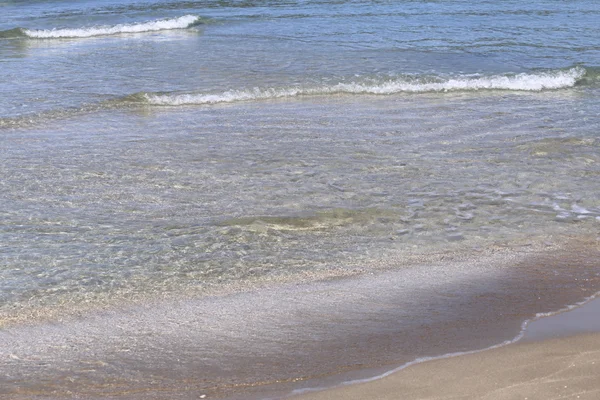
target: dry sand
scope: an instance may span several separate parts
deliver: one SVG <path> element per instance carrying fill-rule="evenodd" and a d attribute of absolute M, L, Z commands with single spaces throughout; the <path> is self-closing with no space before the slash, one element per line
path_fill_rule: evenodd
<path fill-rule="evenodd" d="M 296 396 L 293 400 L 373 400 L 382 399 L 421 400 L 425 399 L 436 400 L 478 399 L 491 400 L 542 400 L 565 399 L 600 400 L 600 296 L 579 307 L 530 322 L 519 342 L 487 350 L 419 363 L 400 370 L 385 377 L 364 383 L 351 384 L 323 391 Z"/>
<path fill-rule="evenodd" d="M 334 389 L 306 394 L 295 398 L 297 400 L 408 399 L 454 399 L 522 399 L 532 400 L 571 399 L 600 400 L 600 334 L 594 333 L 536 342 L 519 343 L 477 353 L 436 360 L 414 365 L 384 378 L 366 383 L 343 386 Z"/>

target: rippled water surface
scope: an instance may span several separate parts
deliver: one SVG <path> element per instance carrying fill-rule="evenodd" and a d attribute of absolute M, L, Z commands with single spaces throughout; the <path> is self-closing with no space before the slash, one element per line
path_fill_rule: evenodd
<path fill-rule="evenodd" d="M 3 143 L 2 222 L 5 301 L 53 301 L 48 295 L 85 296 L 88 292 L 126 290 L 175 290 L 232 280 L 363 265 L 389 251 L 438 251 L 446 247 L 477 248 L 492 243 L 572 231 L 595 231 L 600 221 L 598 202 L 598 120 L 585 117 L 594 114 L 594 102 L 584 93 L 565 95 L 553 92 L 529 94 L 449 95 L 441 101 L 436 95 L 299 100 L 203 109 L 189 108 L 153 111 L 149 113 L 105 112 L 53 122 L 45 127 L 6 132 L 0 139 Z"/>

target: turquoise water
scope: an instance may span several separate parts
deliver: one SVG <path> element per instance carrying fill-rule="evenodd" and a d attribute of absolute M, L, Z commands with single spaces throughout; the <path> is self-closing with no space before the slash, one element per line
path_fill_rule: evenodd
<path fill-rule="evenodd" d="M 397 347 L 361 347 L 350 357 L 295 370 L 289 354 L 311 354 L 306 326 L 319 327 L 320 339 L 350 340 L 340 332 L 354 332 L 367 343 L 375 332 L 416 332 L 417 325 L 440 323 L 429 311 L 455 322 L 470 300 L 478 295 L 500 299 L 495 312 L 506 317 L 520 301 L 519 321 L 496 321 L 509 337 L 523 319 L 591 294 L 597 283 L 598 265 L 571 262 L 545 263 L 546 301 L 532 301 L 528 289 L 537 285 L 525 266 L 509 278 L 502 275 L 517 259 L 549 254 L 580 242 L 582 256 L 596 250 L 600 216 L 600 86 L 599 5 L 593 1 L 554 2 L 373 1 L 1 1 L 0 8 L 0 316 L 6 360 L 0 371 L 14 371 L 3 383 L 7 394 L 86 392 L 126 370 L 134 374 L 111 385 L 148 390 L 147 398 L 159 396 L 151 381 L 170 388 L 183 385 L 155 377 L 171 367 L 148 362 L 160 353 L 167 360 L 189 360 L 189 368 L 210 370 L 205 381 L 186 376 L 198 392 L 250 382 L 275 381 L 352 370 L 435 354 L 405 353 L 400 334 L 390 339 Z M 303 283 L 308 291 L 324 279 L 352 276 L 364 279 L 385 271 L 400 274 L 377 290 L 370 284 L 353 287 L 347 310 L 316 296 L 309 303 L 294 293 L 285 307 L 252 298 L 252 306 L 211 304 L 212 295 Z M 97 312 L 114 312 L 139 305 L 181 324 L 139 314 L 111 340 Z M 50 382 L 83 360 L 110 365 L 79 381 L 47 386 L 35 382 Z M 92 353 L 53 353 L 52 335 L 63 336 Z M 240 368 L 260 353 L 286 367 Z M 129 336 L 139 343 L 139 359 L 119 358 L 117 347 L 136 352 Z M 491 345 L 506 336 L 490 337 L 492 343 L 464 334 L 472 345 Z M 325 329 L 316 314 L 345 320 Z M 463 349 L 448 336 L 438 351 Z M 174 304 L 195 300 L 196 311 L 184 311 Z M 503 262 L 477 262 L 497 252 L 504 254 Z M 179 353 L 164 343 L 182 343 L 191 351 Z M 586 265 L 584 276 L 567 269 L 574 265 Z M 130 369 L 147 361 L 149 370 L 133 373 Z M 410 289 L 411 296 L 400 296 L 397 284 Z M 361 295 L 372 305 L 358 312 Z M 344 303 L 345 296 L 333 290 L 330 297 Z M 37 356 L 45 360 L 45 368 L 32 366 Z M 51 335 L 45 332 L 56 324 L 66 324 Z M 240 322 L 227 319 L 240 309 Z M 457 299 L 447 305 L 435 296 Z M 369 316 L 382 312 L 378 325 Z M 286 341 L 298 337 L 297 349 Z M 393 312 L 380 304 L 395 304 Z M 474 320 L 483 312 L 475 306 Z M 175 391 L 172 398 L 189 396 Z"/>

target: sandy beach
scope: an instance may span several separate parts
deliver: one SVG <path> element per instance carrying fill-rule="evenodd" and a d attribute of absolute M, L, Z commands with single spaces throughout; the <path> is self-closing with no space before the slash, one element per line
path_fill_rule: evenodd
<path fill-rule="evenodd" d="M 549 342 L 544 340 L 600 333 L 600 299 L 596 299 L 570 311 L 530 322 L 520 343 L 480 353 L 414 365 L 384 379 L 336 388 L 340 383 L 377 376 L 419 358 L 488 348 L 522 335 L 523 321 L 564 308 L 568 304 L 575 305 L 598 292 L 595 243 L 582 240 L 568 250 L 526 247 L 520 251 L 493 252 L 477 257 L 429 264 L 427 268 L 410 268 L 302 284 L 282 285 L 261 290 L 157 304 L 82 316 L 57 323 L 13 326 L 0 331 L 0 397 L 13 400 L 66 398 L 148 400 L 184 400 L 200 398 L 261 399 L 285 398 L 292 392 L 314 387 L 327 387 L 335 389 L 307 395 L 306 399 L 339 399 L 511 398 L 518 388 L 532 392 L 517 398 L 549 398 L 539 390 L 555 391 L 554 381 L 576 389 L 577 395 L 600 387 L 593 377 L 599 376 L 595 363 L 600 335 Z M 443 276 L 444 281 L 432 286 L 431 276 Z"/>
<path fill-rule="evenodd" d="M 413 365 L 383 378 L 364 383 L 342 386 L 331 390 L 309 393 L 295 398 L 299 400 L 378 399 L 485 399 L 489 400 L 510 399 L 544 400 L 557 399 L 600 399 L 600 333 L 581 333 L 564 337 L 548 338 L 554 335 L 561 335 L 577 329 L 567 324 L 579 319 L 579 332 L 592 331 L 597 324 L 599 303 L 596 299 L 591 306 L 585 306 L 566 313 L 538 320 L 532 324 L 532 335 L 526 334 L 523 340 L 513 344 L 485 351 L 435 360 Z"/>
<path fill-rule="evenodd" d="M 344 399 L 524 399 L 532 400 L 569 399 L 600 399 L 600 334 L 588 334 L 539 342 L 517 344 L 483 352 L 427 362 L 415 365 L 385 378 L 372 382 L 341 387 L 336 389 L 308 394 L 297 398 L 307 400 Z"/>

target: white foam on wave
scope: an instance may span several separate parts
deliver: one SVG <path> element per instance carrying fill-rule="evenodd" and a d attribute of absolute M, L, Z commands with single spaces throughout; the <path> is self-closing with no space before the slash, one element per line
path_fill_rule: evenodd
<path fill-rule="evenodd" d="M 95 36 L 109 35 L 125 33 L 136 33 L 158 31 L 164 30 L 183 29 L 190 27 L 198 21 L 200 17 L 193 15 L 186 15 L 177 18 L 157 20 L 142 23 L 128 24 L 121 24 L 113 26 L 102 26 L 85 28 L 63 29 L 37 30 L 23 29 L 24 34 L 32 38 L 83 38 Z"/>
<path fill-rule="evenodd" d="M 438 79 L 434 82 L 430 82 L 400 78 L 390 79 L 379 81 L 340 83 L 328 86 L 278 88 L 256 88 L 244 90 L 232 90 L 217 94 L 180 94 L 176 95 L 164 94 L 144 94 L 145 100 L 151 104 L 162 105 L 212 104 L 254 100 L 261 100 L 294 97 L 304 95 L 357 94 L 363 94 L 386 95 L 400 93 L 417 93 L 463 91 L 496 90 L 531 91 L 552 90 L 572 87 L 585 75 L 586 69 L 578 67 L 565 70 L 534 73 L 524 73 L 515 75 L 477 76 L 467 76 L 445 79 Z"/>

